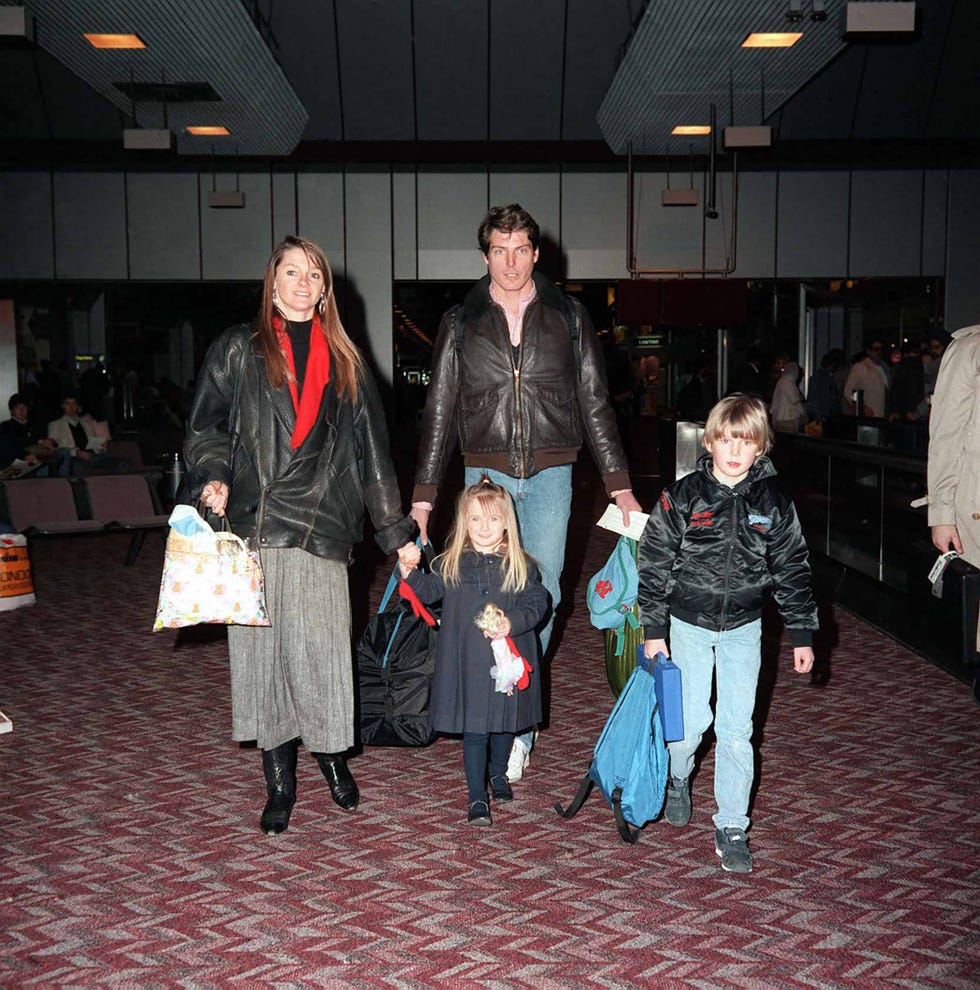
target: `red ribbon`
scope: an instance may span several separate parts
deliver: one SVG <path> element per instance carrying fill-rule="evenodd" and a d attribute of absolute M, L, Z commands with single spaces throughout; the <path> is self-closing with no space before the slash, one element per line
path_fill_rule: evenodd
<path fill-rule="evenodd" d="M 437 621 L 425 607 L 420 600 L 414 591 L 403 578 L 399 583 L 398 588 L 399 595 L 409 603 L 415 616 L 421 618 L 431 627 L 436 627 Z"/>
<path fill-rule="evenodd" d="M 509 648 L 512 655 L 521 659 L 524 667 L 524 671 L 521 677 L 516 684 L 518 690 L 525 690 L 529 685 L 529 674 L 533 669 L 525 658 L 519 651 L 509 635 L 505 640 Z"/>

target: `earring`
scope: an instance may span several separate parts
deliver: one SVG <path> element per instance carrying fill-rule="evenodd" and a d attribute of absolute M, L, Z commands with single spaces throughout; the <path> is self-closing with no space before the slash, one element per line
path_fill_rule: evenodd
<path fill-rule="evenodd" d="M 272 296 L 273 307 L 279 308 L 279 299 L 277 291 L 277 288 L 273 285 Z"/>
<path fill-rule="evenodd" d="M 325 293 L 322 293 L 318 301 L 317 308 L 320 316 L 322 319 L 325 315 L 326 307 L 326 300 Z"/>

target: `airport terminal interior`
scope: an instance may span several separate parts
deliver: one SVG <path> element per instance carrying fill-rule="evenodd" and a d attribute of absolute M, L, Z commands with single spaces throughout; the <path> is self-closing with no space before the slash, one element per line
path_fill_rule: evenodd
<path fill-rule="evenodd" d="M 0 0 L 0 394 L 0 420 L 28 411 L 34 446 L 11 444 L 0 425 L 0 850 L 0 985 L 7 987 L 611 987 L 972 987 L 980 970 L 980 571 L 960 558 L 938 573 L 928 517 L 931 413 L 948 347 L 980 319 L 980 18 L 965 0 Z M 677 829 L 660 815 L 625 844 L 598 789 L 569 821 L 555 811 L 572 800 L 628 672 L 610 634 L 590 624 L 588 585 L 616 546 L 617 534 L 596 524 L 610 501 L 588 442 L 575 459 L 561 604 L 541 672 L 545 714 L 512 803 L 494 803 L 492 828 L 468 827 L 460 737 L 440 736 L 423 747 L 359 744 L 347 755 L 362 796 L 353 814 L 337 808 L 311 754 L 300 747 L 296 806 L 287 832 L 264 836 L 257 824 L 266 795 L 257 745 L 232 740 L 228 626 L 210 623 L 153 631 L 172 508 L 189 500 L 183 441 L 203 362 L 221 333 L 257 317 L 269 253 L 289 234 L 315 240 L 330 262 L 339 316 L 377 382 L 403 507 L 410 510 L 438 335 L 487 269 L 476 231 L 488 208 L 519 202 L 541 226 L 536 270 L 583 306 L 598 340 L 606 389 L 638 502 L 649 513 L 668 486 L 697 468 L 707 410 L 725 395 L 750 390 L 772 409 L 776 484 L 793 500 L 805 538 L 819 618 L 811 673 L 793 673 L 793 645 L 774 604 L 762 616 L 762 664 L 753 720 L 752 873 L 722 872 L 713 844 L 715 738 L 709 729 L 694 764 L 691 824 Z M 393 566 L 367 526 L 349 565 L 353 647 L 380 606 Z M 90 461 L 41 444 L 72 398 L 97 427 Z M 445 546 L 464 467 L 455 451 L 430 520 L 434 546 Z M 860 369 L 886 381 L 884 408 L 873 408 Z M 800 400 L 792 422 L 779 418 L 778 394 L 790 385 Z"/>

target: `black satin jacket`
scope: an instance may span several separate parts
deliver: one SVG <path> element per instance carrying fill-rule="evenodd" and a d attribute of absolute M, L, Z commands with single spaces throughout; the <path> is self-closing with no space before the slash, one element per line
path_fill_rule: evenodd
<path fill-rule="evenodd" d="M 604 364 L 599 342 L 587 313 L 581 307 L 580 368 L 574 350 L 560 289 L 536 272 L 532 275 L 538 296 L 526 311 L 516 368 L 505 315 L 490 297 L 488 275 L 475 284 L 463 303 L 465 331 L 457 354 L 453 308 L 443 317 L 433 349 L 432 376 L 425 409 L 413 501 L 433 501 L 458 437 L 466 465 L 494 468 L 515 478 L 529 477 L 546 467 L 575 462 L 579 448 L 586 442 L 609 492 L 630 488 L 626 459 L 621 445 L 614 413 L 609 403 Z"/>
<path fill-rule="evenodd" d="M 369 512 L 379 546 L 388 554 L 412 539 L 416 524 L 402 513 L 400 493 L 391 459 L 383 412 L 375 383 L 366 369 L 360 378 L 357 402 L 339 398 L 332 382 L 324 389 L 319 418 L 297 451 L 289 444 L 296 418 L 288 385 L 275 389 L 269 385 L 263 356 L 248 327 L 238 326 L 227 330 L 211 345 L 202 368 L 188 421 L 184 452 L 188 500 L 196 501 L 207 481 L 216 480 L 229 484 L 228 518 L 233 531 L 244 538 L 255 537 L 259 547 L 298 547 L 320 557 L 350 562 L 353 544 L 362 539 L 364 512 Z M 238 412 L 233 415 L 235 384 L 242 375 Z"/>
<path fill-rule="evenodd" d="M 818 628 L 817 611 L 811 592 L 808 552 L 793 504 L 774 484 L 775 470 L 769 457 L 760 457 L 743 481 L 731 488 L 714 479 L 710 454 L 700 457 L 696 470 L 665 488 L 652 512 L 639 542 L 639 617 L 648 640 L 666 637 L 669 615 L 715 632 L 736 628 L 759 618 L 765 602 L 774 597 L 794 647 L 811 645 L 813 631 Z"/>

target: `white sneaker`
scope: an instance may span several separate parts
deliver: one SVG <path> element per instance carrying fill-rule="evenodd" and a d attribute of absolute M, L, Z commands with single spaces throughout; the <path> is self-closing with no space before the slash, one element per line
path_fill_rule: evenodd
<path fill-rule="evenodd" d="M 521 780 L 525 769 L 529 763 L 530 751 L 524 742 L 519 738 L 515 738 L 511 750 L 505 775 L 508 782 L 512 784 Z"/>

